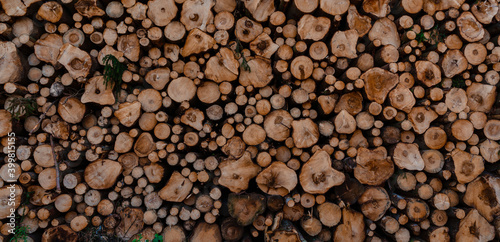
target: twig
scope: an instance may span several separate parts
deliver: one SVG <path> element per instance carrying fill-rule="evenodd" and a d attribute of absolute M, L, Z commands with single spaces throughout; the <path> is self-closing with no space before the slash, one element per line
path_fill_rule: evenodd
<path fill-rule="evenodd" d="M 50 140 L 52 151 L 53 156 L 55 165 L 56 173 L 56 192 L 59 193 L 61 192 L 60 183 L 60 174 L 58 161 L 58 157 L 55 151 L 55 148 L 53 140 L 53 134 L 50 135 Z"/>
<path fill-rule="evenodd" d="M 42 115 L 41 114 L 37 123 L 32 129 L 29 133 L 30 137 L 34 131 L 39 127 L 42 121 L 46 116 L 46 114 L 54 104 L 58 102 L 60 98 L 58 98 L 58 99 L 51 103 L 46 110 Z"/>

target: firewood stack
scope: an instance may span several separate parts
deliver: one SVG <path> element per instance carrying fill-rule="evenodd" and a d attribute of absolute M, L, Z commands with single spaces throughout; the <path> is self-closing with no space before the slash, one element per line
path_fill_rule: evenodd
<path fill-rule="evenodd" d="M 151 241 L 160 234 L 164 241 L 480 241 L 500 240 L 500 109 L 496 88 L 500 79 L 500 3 L 496 0 L 363 0 L 174 0 L 56 0 L 0 0 L 0 108 L 0 136 L 4 162 L 0 169 L 0 241 L 9 241 L 9 181 L 16 180 L 16 215 L 21 219 L 15 231 L 24 229 L 26 241 Z M 16 163 L 8 165 L 10 132 L 16 133 Z"/>

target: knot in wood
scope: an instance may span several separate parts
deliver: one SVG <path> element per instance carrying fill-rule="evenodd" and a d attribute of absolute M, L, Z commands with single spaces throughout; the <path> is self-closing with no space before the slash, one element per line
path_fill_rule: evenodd
<path fill-rule="evenodd" d="M 197 21 L 199 19 L 199 15 L 198 14 L 195 14 L 191 15 L 189 19 L 192 21 Z"/>
<path fill-rule="evenodd" d="M 247 20 L 245 22 L 245 27 L 250 28 L 252 28 L 253 27 L 253 23 L 251 21 Z"/>
<path fill-rule="evenodd" d="M 326 177 L 325 173 L 321 172 L 323 173 L 317 173 L 313 174 L 313 182 L 316 184 L 322 183 L 326 181 Z"/>

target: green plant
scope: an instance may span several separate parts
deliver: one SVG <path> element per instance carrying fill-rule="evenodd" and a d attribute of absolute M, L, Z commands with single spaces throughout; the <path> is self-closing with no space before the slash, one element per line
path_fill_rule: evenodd
<path fill-rule="evenodd" d="M 464 88 L 466 87 L 465 80 L 461 78 L 455 77 L 452 80 L 452 87 L 460 88 Z"/>
<path fill-rule="evenodd" d="M 163 237 L 161 235 L 157 234 L 155 234 L 155 236 L 153 240 L 147 240 L 144 242 L 163 242 Z M 139 238 L 137 239 L 135 239 L 131 242 L 141 242 L 142 238 L 143 238 L 142 234 L 139 234 Z"/>
<path fill-rule="evenodd" d="M 430 41 L 431 39 L 433 43 L 436 44 L 440 42 L 443 42 L 444 38 L 446 37 L 445 34 L 440 32 L 438 25 L 436 25 L 432 30 L 430 33 Z"/>
<path fill-rule="evenodd" d="M 428 40 L 425 36 L 423 31 L 419 32 L 421 33 L 416 34 L 416 38 L 415 39 L 419 42 L 417 43 L 421 43 Z"/>
<path fill-rule="evenodd" d="M 104 70 L 103 74 L 104 78 L 104 83 L 106 87 L 106 88 L 111 87 L 116 96 L 118 96 L 121 87 L 122 79 L 123 72 L 125 71 L 125 65 L 119 62 L 119 60 L 114 56 L 110 54 L 107 54 L 103 59 L 104 65 Z"/>
<path fill-rule="evenodd" d="M 236 41 L 236 45 L 235 50 L 239 57 L 240 56 L 242 58 L 242 62 L 241 65 L 245 71 L 251 72 L 251 69 L 245 57 L 241 52 L 243 48 L 242 44 L 241 43 L 237 38 Z"/>
<path fill-rule="evenodd" d="M 14 97 L 10 99 L 10 104 L 7 108 L 7 112 L 8 110 L 12 115 L 12 119 L 19 120 L 21 116 L 22 117 L 25 116 L 29 116 L 35 113 L 38 108 L 38 106 L 35 99 L 31 98 Z"/>
<path fill-rule="evenodd" d="M 21 226 L 22 223 L 25 217 L 25 211 L 24 209 L 22 215 L 16 215 L 16 226 L 14 229 L 14 234 L 9 241 L 10 242 L 27 241 L 28 235 L 29 226 L 25 225 Z M 20 207 L 24 207 L 28 204 L 31 197 L 31 195 L 35 192 L 26 192 L 21 201 Z"/>

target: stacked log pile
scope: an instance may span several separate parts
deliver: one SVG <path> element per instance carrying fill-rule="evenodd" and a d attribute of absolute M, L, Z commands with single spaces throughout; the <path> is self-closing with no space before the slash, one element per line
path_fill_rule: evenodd
<path fill-rule="evenodd" d="M 0 0 L 0 127 L 3 164 L 0 169 L 0 242 L 10 239 L 9 209 L 10 183 L 16 183 L 16 214 L 19 218 L 15 238 L 30 241 L 152 241 L 160 235 L 164 241 L 485 241 L 500 240 L 500 109 L 496 88 L 500 79 L 500 13 L 498 0 L 363 0 L 120 0 Z M 16 162 L 10 164 L 8 155 L 14 133 Z"/>

